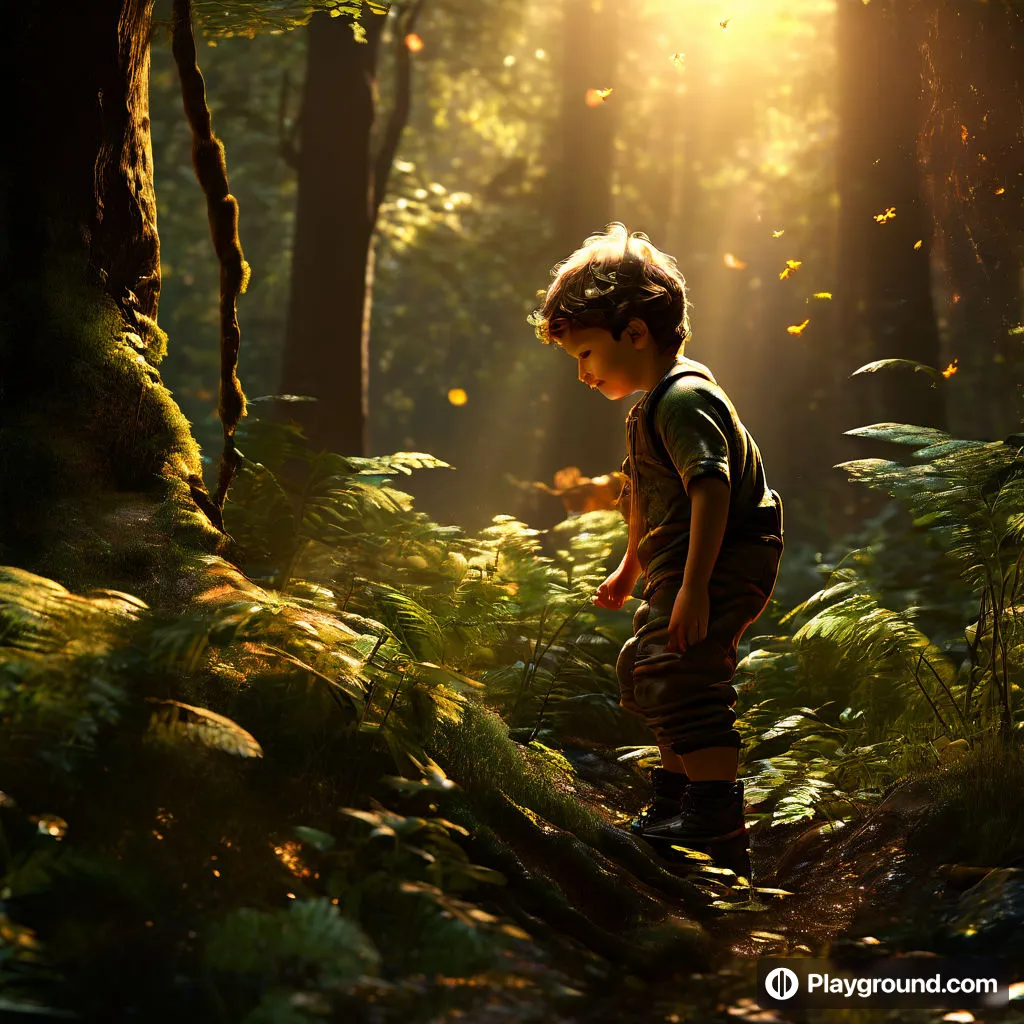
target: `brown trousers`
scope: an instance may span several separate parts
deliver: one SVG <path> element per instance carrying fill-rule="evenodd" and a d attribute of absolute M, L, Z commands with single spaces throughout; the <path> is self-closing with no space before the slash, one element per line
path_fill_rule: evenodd
<path fill-rule="evenodd" d="M 634 636 L 624 644 L 616 665 L 621 707 L 643 718 L 661 746 L 670 747 L 678 755 L 710 747 L 742 747 L 741 737 L 734 727 L 737 693 L 731 684 L 737 666 L 737 647 L 745 631 L 766 608 L 776 582 L 782 550 L 763 540 L 724 543 L 709 581 L 710 612 L 707 638 L 683 651 L 666 651 L 671 610 L 682 581 L 682 575 L 664 581 L 648 594 L 634 615 Z"/>

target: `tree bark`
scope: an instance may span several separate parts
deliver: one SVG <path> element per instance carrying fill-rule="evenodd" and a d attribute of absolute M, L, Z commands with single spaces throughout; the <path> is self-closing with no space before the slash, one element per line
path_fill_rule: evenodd
<path fill-rule="evenodd" d="M 19 159 L 6 162 L 0 177 L 1 237 L 0 313 L 6 326 L 0 337 L 0 561 L 49 575 L 67 586 L 132 584 L 143 599 L 159 594 L 169 568 L 188 550 L 218 550 L 225 538 L 199 512 L 192 495 L 204 496 L 198 447 L 155 367 L 164 353 L 166 339 L 155 324 L 161 279 L 147 99 L 152 0 L 97 0 L 54 12 L 41 3 L 29 3 L 6 27 L 0 47 L 3 66 L 12 79 L 8 131 Z"/>
<path fill-rule="evenodd" d="M 313 396 L 317 402 L 289 404 L 286 414 L 300 423 L 314 447 L 355 455 L 366 454 L 369 401 L 369 317 L 372 270 L 372 237 L 376 211 L 372 143 L 376 96 L 376 70 L 384 17 L 367 15 L 363 20 L 367 41 L 356 43 L 351 22 L 319 11 L 309 20 L 307 70 L 302 102 L 298 160 L 298 198 L 290 296 L 281 385 L 282 393 Z"/>

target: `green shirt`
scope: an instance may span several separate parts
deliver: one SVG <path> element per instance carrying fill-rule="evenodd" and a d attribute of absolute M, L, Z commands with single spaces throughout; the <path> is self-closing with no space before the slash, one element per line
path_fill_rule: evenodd
<path fill-rule="evenodd" d="M 720 478 L 730 486 L 729 510 L 723 546 L 733 540 L 760 536 L 781 541 L 774 494 L 767 485 L 762 459 L 756 443 L 741 422 L 731 402 L 706 366 L 681 356 L 658 384 L 633 406 L 627 419 L 628 456 L 622 466 L 638 496 L 638 511 L 641 530 L 638 555 L 648 591 L 664 579 L 683 574 L 688 551 L 691 510 L 688 488 L 694 479 L 710 475 Z"/>

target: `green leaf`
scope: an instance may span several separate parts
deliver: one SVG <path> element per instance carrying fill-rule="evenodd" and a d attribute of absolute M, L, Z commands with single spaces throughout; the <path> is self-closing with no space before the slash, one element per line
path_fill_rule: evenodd
<path fill-rule="evenodd" d="M 210 711 L 175 701 L 147 697 L 148 702 L 159 706 L 151 716 L 147 735 L 151 738 L 165 743 L 193 742 L 243 757 L 262 757 L 262 749 L 253 736 L 230 719 Z"/>

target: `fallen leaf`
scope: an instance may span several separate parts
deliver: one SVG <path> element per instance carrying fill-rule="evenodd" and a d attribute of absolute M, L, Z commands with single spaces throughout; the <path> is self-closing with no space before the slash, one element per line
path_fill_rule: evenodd
<path fill-rule="evenodd" d="M 957 368 L 958 359 L 954 358 L 953 362 L 948 365 L 942 372 L 943 377 L 948 378 L 957 372 L 958 366 Z"/>
<path fill-rule="evenodd" d="M 585 96 L 585 101 L 587 106 L 592 107 L 600 106 L 609 95 L 614 91 L 611 87 L 606 89 L 587 89 Z"/>
<path fill-rule="evenodd" d="M 890 220 L 895 218 L 896 212 L 895 207 L 888 207 L 881 213 L 872 217 L 877 223 L 882 224 L 886 223 Z"/>
<path fill-rule="evenodd" d="M 685 54 L 681 52 L 677 52 L 671 55 L 671 60 L 674 66 L 681 68 L 684 66 L 685 58 Z"/>
<path fill-rule="evenodd" d="M 724 262 L 725 266 L 731 269 L 741 270 L 747 268 L 747 263 L 738 259 L 731 253 L 724 253 Z"/>
<path fill-rule="evenodd" d="M 996 189 L 994 194 L 997 196 L 1004 194 L 1006 191 L 1005 187 L 1000 187 Z"/>
<path fill-rule="evenodd" d="M 823 292 L 814 293 L 813 297 L 817 299 L 828 300 L 832 299 L 832 292 L 823 291 Z"/>
<path fill-rule="evenodd" d="M 962 142 L 966 145 L 968 141 L 969 136 L 969 132 L 966 125 L 961 124 L 961 136 Z"/>
<path fill-rule="evenodd" d="M 811 319 L 807 319 L 798 325 L 793 325 L 787 326 L 787 332 L 794 335 L 801 335 L 809 324 Z"/>
<path fill-rule="evenodd" d="M 720 22 L 720 26 L 723 30 L 727 28 L 731 20 L 731 17 Z"/>
<path fill-rule="evenodd" d="M 404 44 L 409 51 L 415 53 L 419 52 L 423 49 L 424 45 L 422 38 L 418 35 L 414 33 L 409 33 L 404 40 Z"/>
<path fill-rule="evenodd" d="M 795 272 L 802 265 L 802 261 L 796 260 L 787 260 L 785 269 L 779 274 L 779 279 L 784 280 L 788 279 L 794 271 Z"/>
<path fill-rule="evenodd" d="M 772 232 L 772 238 L 775 239 L 781 238 L 785 233 L 785 229 L 780 229 Z"/>
<path fill-rule="evenodd" d="M 922 247 L 923 241 L 924 240 L 920 239 L 914 244 L 913 249 L 918 250 Z"/>
<path fill-rule="evenodd" d="M 450 403 L 455 406 L 460 406 L 465 405 L 468 399 L 466 392 L 460 388 L 454 388 L 449 390 L 447 396 Z"/>

